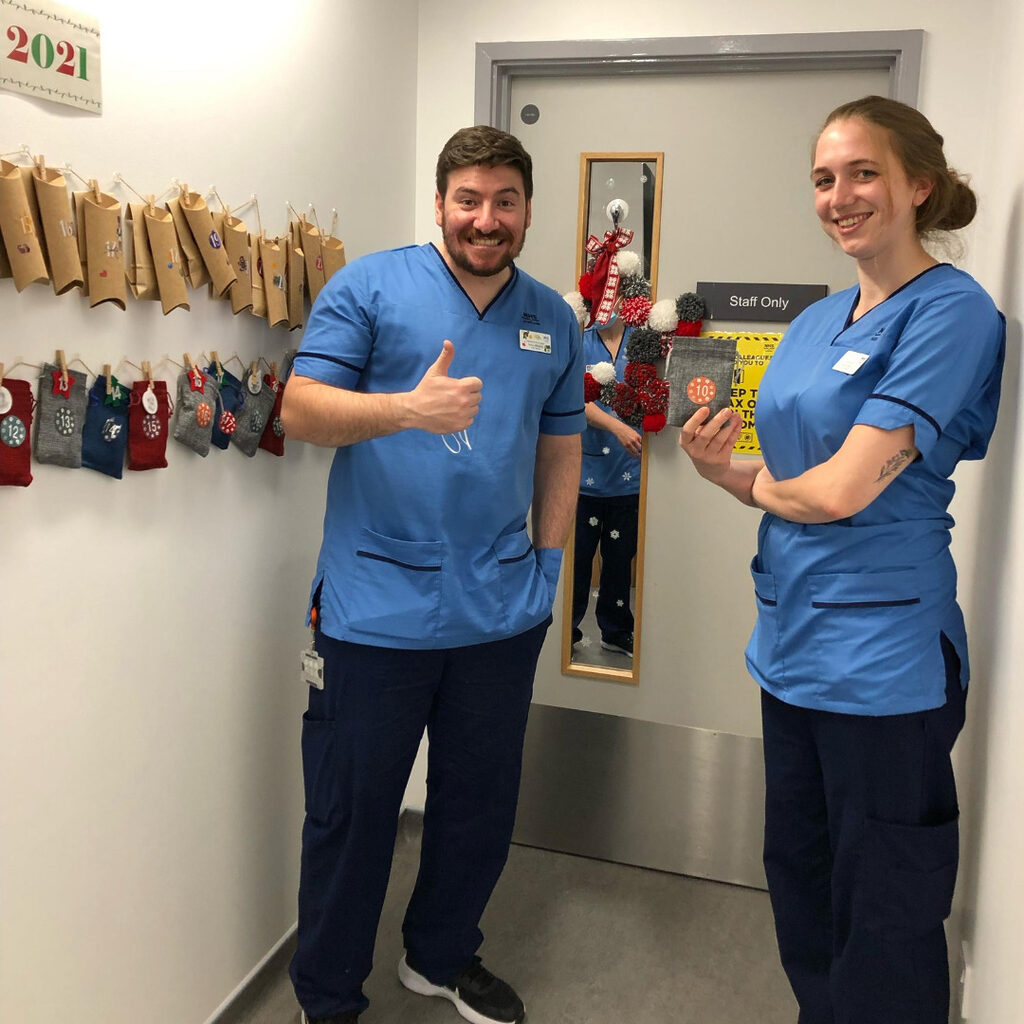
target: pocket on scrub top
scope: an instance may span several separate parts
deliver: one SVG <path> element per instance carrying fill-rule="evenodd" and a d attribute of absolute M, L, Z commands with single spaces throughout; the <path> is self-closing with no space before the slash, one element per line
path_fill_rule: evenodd
<path fill-rule="evenodd" d="M 352 571 L 343 599 L 346 608 L 348 625 L 356 630 L 393 638 L 423 640 L 435 636 L 439 630 L 443 572 L 443 546 L 441 541 L 406 541 L 388 537 L 363 528 L 360 534 Z"/>
<path fill-rule="evenodd" d="M 918 645 L 933 638 L 927 627 L 930 612 L 923 603 L 925 584 L 918 569 L 907 569 L 885 572 L 820 574 L 808 576 L 814 630 L 825 679 L 840 659 L 845 677 L 877 681 L 919 660 Z"/>
<path fill-rule="evenodd" d="M 754 585 L 757 618 L 751 644 L 751 650 L 755 663 L 762 671 L 767 672 L 776 652 L 779 632 L 776 581 L 772 574 L 762 572 L 757 569 L 758 560 L 756 556 L 751 561 L 750 570 Z"/>
<path fill-rule="evenodd" d="M 524 525 L 519 531 L 498 537 L 494 545 L 505 608 L 506 617 L 511 625 L 522 615 L 540 610 L 546 597 L 546 582 L 539 568 L 532 542 Z"/>

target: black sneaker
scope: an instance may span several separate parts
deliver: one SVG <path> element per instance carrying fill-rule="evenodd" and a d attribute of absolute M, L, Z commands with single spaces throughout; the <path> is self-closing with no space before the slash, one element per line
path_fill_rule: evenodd
<path fill-rule="evenodd" d="M 497 978 L 482 965 L 479 957 L 474 957 L 472 964 L 447 986 L 435 985 L 408 965 L 404 955 L 398 966 L 399 979 L 405 987 L 418 994 L 443 997 L 452 1002 L 462 1017 L 474 1024 L 522 1024 L 526 1017 L 524 1005 L 510 985 Z"/>
<path fill-rule="evenodd" d="M 625 634 L 621 635 L 610 636 L 601 640 L 601 646 L 604 650 L 624 654 L 632 657 L 633 653 L 633 638 L 632 634 Z"/>
<path fill-rule="evenodd" d="M 305 1011 L 301 1012 L 301 1024 L 357 1024 L 359 1014 L 354 1011 L 349 1011 L 324 1017 L 311 1018 L 306 1015 Z"/>

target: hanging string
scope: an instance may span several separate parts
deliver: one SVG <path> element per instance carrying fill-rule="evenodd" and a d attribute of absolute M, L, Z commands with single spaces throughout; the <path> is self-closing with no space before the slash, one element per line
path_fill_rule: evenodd
<path fill-rule="evenodd" d="M 0 153 L 0 158 L 5 158 L 13 156 L 22 156 L 34 162 L 29 146 L 26 144 L 22 144 L 17 150 L 5 153 Z"/>
<path fill-rule="evenodd" d="M 334 237 L 337 227 L 338 217 L 337 208 L 332 209 L 332 214 L 331 227 L 329 233 L 329 237 Z"/>
<path fill-rule="evenodd" d="M 42 372 L 42 365 L 24 361 L 19 359 L 11 366 L 6 369 L 5 373 L 9 374 L 20 367 L 24 367 L 36 370 Z"/>
<path fill-rule="evenodd" d="M 323 235 L 323 232 L 320 226 L 314 205 L 311 203 L 309 207 L 311 218 L 316 227 L 318 234 Z"/>
<path fill-rule="evenodd" d="M 148 204 L 152 204 L 154 200 L 153 196 L 144 196 L 140 193 L 125 180 L 119 172 L 115 172 L 113 179 L 115 184 L 120 184 L 138 197 L 139 199 Z"/>
<path fill-rule="evenodd" d="M 65 162 L 61 168 L 62 171 L 66 174 L 70 174 L 76 178 L 87 190 L 91 187 L 88 181 L 76 172 L 68 162 Z"/>
<path fill-rule="evenodd" d="M 87 374 L 95 378 L 97 376 L 88 366 L 80 356 L 76 356 L 71 359 L 68 364 L 77 363 L 86 370 Z"/>
<path fill-rule="evenodd" d="M 230 209 L 219 194 L 215 186 L 212 185 L 207 195 L 213 195 L 220 204 L 225 215 L 230 215 Z"/>

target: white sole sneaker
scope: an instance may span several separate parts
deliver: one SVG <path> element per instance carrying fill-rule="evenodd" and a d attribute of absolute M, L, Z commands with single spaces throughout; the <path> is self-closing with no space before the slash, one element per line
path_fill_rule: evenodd
<path fill-rule="evenodd" d="M 458 990 L 436 985 L 410 967 L 404 954 L 398 965 L 398 976 L 401 983 L 408 989 L 420 995 L 441 997 L 451 1001 L 461 1016 L 472 1024 L 504 1024 L 494 1018 L 485 1016 L 470 1007 L 459 997 Z"/>

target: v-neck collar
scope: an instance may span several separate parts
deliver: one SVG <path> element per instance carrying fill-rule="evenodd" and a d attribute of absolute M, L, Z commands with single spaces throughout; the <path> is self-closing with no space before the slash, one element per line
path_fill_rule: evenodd
<path fill-rule="evenodd" d="M 952 265 L 946 262 L 942 262 L 932 265 L 910 279 L 871 308 L 855 321 L 853 315 L 860 300 L 861 290 L 858 285 L 841 334 L 851 327 L 855 323 L 859 323 L 876 310 L 927 274 L 940 267 L 947 267 Z"/>
<path fill-rule="evenodd" d="M 482 322 L 488 312 L 516 282 L 519 272 L 514 262 L 510 265 L 512 272 L 509 278 L 499 291 L 483 310 L 479 310 L 453 272 L 436 245 L 433 241 L 430 246 L 443 268 L 447 273 L 453 284 L 456 286 Z"/>

